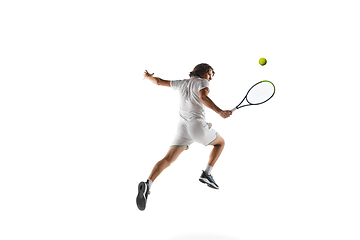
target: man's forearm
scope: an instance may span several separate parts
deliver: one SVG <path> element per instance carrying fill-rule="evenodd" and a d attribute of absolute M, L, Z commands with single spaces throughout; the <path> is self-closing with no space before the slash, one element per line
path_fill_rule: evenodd
<path fill-rule="evenodd" d="M 151 81 L 153 83 L 157 85 L 159 85 L 159 82 L 161 79 L 157 77 L 150 76 L 146 78 Z"/>
<path fill-rule="evenodd" d="M 217 113 L 220 113 L 222 110 L 217 106 L 215 104 L 208 96 L 201 98 L 201 102 L 207 107 L 211 109 Z"/>
<path fill-rule="evenodd" d="M 151 81 L 153 83 L 159 86 L 163 86 L 170 87 L 171 85 L 170 86 L 170 81 L 168 80 L 164 80 L 160 78 L 156 77 L 154 77 L 150 76 L 152 77 L 147 77 L 147 79 Z"/>

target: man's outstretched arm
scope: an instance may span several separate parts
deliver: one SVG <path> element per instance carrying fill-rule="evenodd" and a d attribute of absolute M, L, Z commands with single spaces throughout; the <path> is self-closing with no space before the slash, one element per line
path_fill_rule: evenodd
<path fill-rule="evenodd" d="M 154 77 L 153 78 L 154 73 L 150 74 L 147 70 L 145 70 L 144 75 L 144 79 L 148 79 L 149 80 L 153 83 L 157 85 L 162 86 L 170 87 L 170 81 L 161 79 L 162 78 Z"/>

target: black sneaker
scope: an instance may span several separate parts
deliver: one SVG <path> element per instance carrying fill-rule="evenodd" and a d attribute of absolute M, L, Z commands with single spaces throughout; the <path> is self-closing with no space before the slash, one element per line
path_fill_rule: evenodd
<path fill-rule="evenodd" d="M 140 210 L 145 210 L 146 206 L 147 199 L 149 194 L 150 194 L 149 187 L 147 182 L 140 182 L 138 186 L 138 194 L 136 200 L 137 206 L 139 209 Z"/>
<path fill-rule="evenodd" d="M 199 181 L 206 184 L 210 187 L 215 189 L 219 189 L 219 187 L 216 183 L 211 175 L 207 175 L 204 170 L 201 176 L 200 175 Z"/>

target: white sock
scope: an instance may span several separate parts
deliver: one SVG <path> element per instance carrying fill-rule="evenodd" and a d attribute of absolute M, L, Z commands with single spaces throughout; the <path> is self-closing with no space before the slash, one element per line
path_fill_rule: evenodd
<path fill-rule="evenodd" d="M 205 173 L 208 175 L 210 175 L 213 167 L 209 165 L 208 164 L 205 170 Z"/>
<path fill-rule="evenodd" d="M 148 185 L 149 187 L 149 191 L 153 182 L 151 181 L 153 180 L 148 179 L 147 180 Z"/>

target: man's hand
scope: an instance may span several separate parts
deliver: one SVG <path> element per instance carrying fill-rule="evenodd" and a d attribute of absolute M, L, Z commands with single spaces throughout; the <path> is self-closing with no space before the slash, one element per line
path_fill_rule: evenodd
<path fill-rule="evenodd" d="M 225 111 L 221 111 L 220 110 L 219 115 L 225 119 L 226 118 L 230 117 L 231 114 L 232 116 L 232 111 L 226 110 Z"/>
<path fill-rule="evenodd" d="M 147 78 L 153 77 L 154 73 L 150 74 L 147 70 L 145 70 L 144 75 L 144 79 Z"/>

